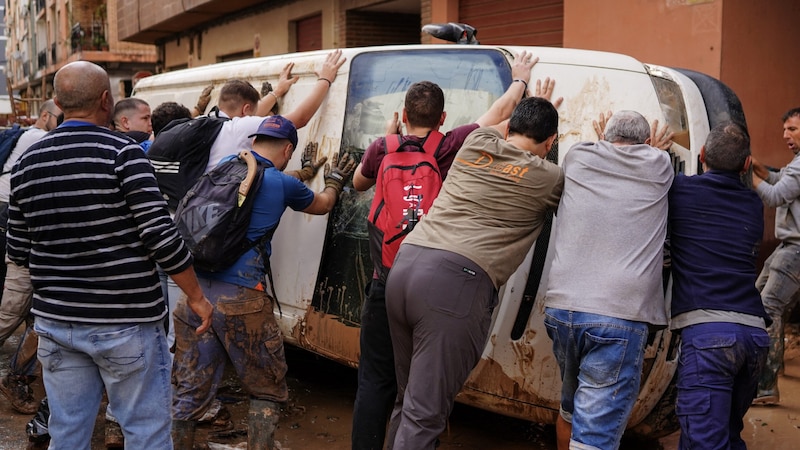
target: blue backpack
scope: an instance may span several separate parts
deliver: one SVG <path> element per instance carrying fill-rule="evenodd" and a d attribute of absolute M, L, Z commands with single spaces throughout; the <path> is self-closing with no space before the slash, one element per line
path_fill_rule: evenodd
<path fill-rule="evenodd" d="M 20 137 L 29 128 L 23 128 L 18 124 L 14 123 L 11 128 L 4 130 L 0 133 L 0 170 L 2 169 L 9 157 L 12 151 L 16 145 Z M 11 172 L 10 171 L 3 171 L 0 175 L 4 175 Z"/>

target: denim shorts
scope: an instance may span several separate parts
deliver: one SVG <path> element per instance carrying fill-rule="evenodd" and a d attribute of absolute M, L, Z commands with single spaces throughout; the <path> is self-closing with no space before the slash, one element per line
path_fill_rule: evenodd
<path fill-rule="evenodd" d="M 545 308 L 545 324 L 547 332 L 553 342 L 553 350 L 560 368 L 562 378 L 561 415 L 566 421 L 572 423 L 571 445 L 581 449 L 600 448 L 617 448 L 628 421 L 629 416 L 639 392 L 643 356 L 648 330 L 647 323 L 625 320 L 596 314 Z"/>

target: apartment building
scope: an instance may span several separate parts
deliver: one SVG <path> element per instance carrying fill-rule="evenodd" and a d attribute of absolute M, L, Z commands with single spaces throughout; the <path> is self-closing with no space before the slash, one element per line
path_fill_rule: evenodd
<path fill-rule="evenodd" d="M 39 102 L 53 95 L 52 83 L 55 72 L 66 63 L 79 60 L 92 61 L 105 67 L 110 76 L 115 97 L 120 98 L 130 94 L 134 78 L 154 73 L 156 58 L 156 47 L 150 44 L 127 42 L 118 40 L 117 25 L 118 0 L 6 0 L 5 17 L 5 34 L 7 41 L 5 52 L 7 84 L 20 100 L 18 115 L 23 116 L 29 111 L 37 111 Z"/>

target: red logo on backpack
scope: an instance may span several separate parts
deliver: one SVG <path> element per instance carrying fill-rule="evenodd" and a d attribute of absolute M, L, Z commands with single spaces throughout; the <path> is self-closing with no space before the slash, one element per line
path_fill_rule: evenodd
<path fill-rule="evenodd" d="M 442 186 L 442 178 L 436 158 L 444 135 L 436 130 L 430 132 L 423 143 L 413 140 L 404 140 L 398 134 L 388 135 L 384 138 L 384 147 L 386 151 L 378 172 L 375 192 L 368 218 L 368 227 L 370 239 L 370 253 L 376 270 L 381 280 L 385 283 L 387 273 L 393 262 L 402 240 L 427 213 Z"/>

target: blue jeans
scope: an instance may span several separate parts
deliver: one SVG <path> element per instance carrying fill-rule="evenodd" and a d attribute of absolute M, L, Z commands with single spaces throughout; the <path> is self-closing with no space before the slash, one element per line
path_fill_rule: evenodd
<path fill-rule="evenodd" d="M 740 435 L 743 428 L 743 419 L 756 393 L 758 378 L 767 356 L 769 337 L 764 330 L 732 323 L 706 323 L 687 327 L 681 331 L 682 342 L 678 369 L 676 409 L 681 429 L 680 450 L 709 450 L 720 449 L 745 450 L 746 446 Z"/>
<path fill-rule="evenodd" d="M 762 302 L 767 313 L 773 322 L 767 331 L 770 337 L 770 348 L 766 364 L 761 373 L 758 390 L 764 394 L 776 392 L 778 374 L 783 366 L 784 348 L 784 326 L 783 317 L 797 301 L 795 296 L 800 288 L 800 245 L 790 244 L 780 244 L 767 259 L 756 282 L 756 286 L 761 294 Z"/>
<path fill-rule="evenodd" d="M 49 430 L 51 437 L 50 450 L 89 450 L 95 422 L 104 387 L 124 435 L 127 449 L 172 449 L 170 405 L 171 393 L 169 359 L 163 325 L 160 321 L 141 324 L 86 324 L 56 321 L 37 317 L 33 326 L 39 337 L 38 357 L 42 365 L 44 383 L 50 409 Z"/>
<path fill-rule="evenodd" d="M 553 343 L 553 350 L 560 369 L 562 381 L 561 406 L 561 416 L 572 425 L 571 446 L 582 449 L 613 449 L 618 447 L 639 391 L 643 357 L 648 331 L 647 323 L 625 320 L 602 315 L 549 308 L 545 308 L 545 324 L 547 332 Z"/>

